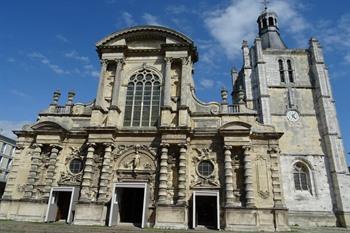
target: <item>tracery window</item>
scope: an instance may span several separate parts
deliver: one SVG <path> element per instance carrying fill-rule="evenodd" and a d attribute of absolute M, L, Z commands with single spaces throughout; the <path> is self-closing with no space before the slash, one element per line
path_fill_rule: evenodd
<path fill-rule="evenodd" d="M 284 84 L 285 80 L 284 67 L 283 62 L 282 60 L 278 60 L 279 66 L 280 78 L 281 82 L 283 82 Z"/>
<path fill-rule="evenodd" d="M 289 81 L 290 83 L 294 83 L 293 71 L 291 61 L 289 60 L 287 60 L 287 64 L 288 72 Z"/>
<path fill-rule="evenodd" d="M 147 69 L 143 69 L 131 76 L 127 88 L 124 121 L 124 126 L 141 127 L 145 127 L 156 126 L 159 115 L 161 94 L 161 82 L 159 77 L 153 72 Z"/>
<path fill-rule="evenodd" d="M 294 180 L 295 189 L 298 190 L 302 190 L 311 191 L 310 182 L 310 178 L 308 169 L 305 164 L 304 164 L 301 162 L 297 162 L 294 166 L 293 174 Z"/>

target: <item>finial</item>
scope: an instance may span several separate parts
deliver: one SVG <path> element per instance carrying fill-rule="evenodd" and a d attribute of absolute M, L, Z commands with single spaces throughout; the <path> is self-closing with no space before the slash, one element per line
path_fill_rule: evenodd
<path fill-rule="evenodd" d="M 75 92 L 73 91 L 69 91 L 68 93 L 68 97 L 66 105 L 73 105 L 73 99 L 75 95 Z"/>
<path fill-rule="evenodd" d="M 57 90 L 53 93 L 53 97 L 51 105 L 57 105 L 60 97 L 61 95 L 60 91 L 58 90 Z"/>
<path fill-rule="evenodd" d="M 268 4 L 271 2 L 267 0 L 263 0 L 263 2 L 261 2 L 264 6 L 264 11 L 267 11 L 268 7 Z"/>
<path fill-rule="evenodd" d="M 245 95 L 244 91 L 241 84 L 240 86 L 239 84 L 238 95 L 238 102 L 239 104 L 243 104 L 244 103 L 244 99 Z"/>
<path fill-rule="evenodd" d="M 228 92 L 225 87 L 222 87 L 221 90 L 222 103 L 227 103 L 227 100 Z"/>

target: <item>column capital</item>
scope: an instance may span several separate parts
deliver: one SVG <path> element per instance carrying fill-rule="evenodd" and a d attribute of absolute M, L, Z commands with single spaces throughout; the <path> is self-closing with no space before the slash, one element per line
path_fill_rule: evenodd
<path fill-rule="evenodd" d="M 102 66 L 106 66 L 110 61 L 111 60 L 105 59 L 100 59 L 100 63 Z"/>
<path fill-rule="evenodd" d="M 163 148 L 168 148 L 170 145 L 171 144 L 163 142 L 159 145 Z"/>
<path fill-rule="evenodd" d="M 112 150 L 114 147 L 114 143 L 110 142 L 106 142 L 102 144 L 106 147 L 105 148 L 106 150 L 109 146 Z"/>
<path fill-rule="evenodd" d="M 88 150 L 92 149 L 90 148 L 95 149 L 96 145 L 96 143 L 89 142 L 87 143 L 86 144 L 88 148 Z"/>
<path fill-rule="evenodd" d="M 278 145 L 272 145 L 268 148 L 267 152 L 270 154 L 279 154 L 281 151 Z"/>
<path fill-rule="evenodd" d="M 231 150 L 232 148 L 232 146 L 228 145 L 224 145 L 224 150 L 226 151 L 227 150 Z"/>
<path fill-rule="evenodd" d="M 35 150 L 39 150 L 40 149 L 41 151 L 41 148 L 43 145 L 44 144 L 34 143 L 29 147 Z"/>
<path fill-rule="evenodd" d="M 187 143 L 180 143 L 177 145 L 181 148 L 183 148 L 187 149 Z"/>
<path fill-rule="evenodd" d="M 173 62 L 174 58 L 170 57 L 164 57 L 164 61 L 168 64 Z"/>
<path fill-rule="evenodd" d="M 246 145 L 242 146 L 242 147 L 244 151 L 244 154 L 246 154 L 250 152 L 251 150 L 251 145 Z"/>
<path fill-rule="evenodd" d="M 188 57 L 181 57 L 180 59 L 182 63 L 182 65 L 188 65 L 190 60 L 190 58 Z"/>
<path fill-rule="evenodd" d="M 115 63 L 120 64 L 124 64 L 125 63 L 125 59 L 123 58 L 117 58 L 113 60 Z"/>
<path fill-rule="evenodd" d="M 51 144 L 49 145 L 53 148 L 51 150 L 55 149 L 60 150 L 63 148 L 61 145 L 57 144 Z"/>

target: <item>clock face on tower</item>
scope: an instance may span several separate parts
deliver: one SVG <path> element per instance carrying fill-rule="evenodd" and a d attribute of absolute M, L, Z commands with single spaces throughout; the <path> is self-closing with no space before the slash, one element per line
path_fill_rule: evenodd
<path fill-rule="evenodd" d="M 299 113 L 297 111 L 293 110 L 289 110 L 286 115 L 288 120 L 292 122 L 295 122 L 299 120 L 300 118 Z"/>

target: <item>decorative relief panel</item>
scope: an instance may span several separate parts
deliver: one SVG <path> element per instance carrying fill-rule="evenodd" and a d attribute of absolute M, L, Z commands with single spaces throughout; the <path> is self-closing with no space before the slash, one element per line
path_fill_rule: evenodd
<path fill-rule="evenodd" d="M 267 165 L 268 167 L 268 162 L 266 158 L 265 159 L 262 155 L 258 155 L 256 159 L 256 167 L 257 183 L 257 187 L 259 196 L 264 199 L 268 198 L 270 193 L 269 186 L 270 180 Z"/>
<path fill-rule="evenodd" d="M 65 162 L 65 171 L 61 172 L 61 176 L 59 181 L 58 183 L 62 185 L 78 185 L 81 183 L 82 179 L 83 170 L 81 168 L 81 171 L 76 173 L 71 171 L 70 167 L 71 163 L 75 160 L 78 160 L 82 162 L 81 166 L 84 166 L 84 153 L 82 152 L 82 148 L 79 148 L 71 146 L 70 148 L 71 150 L 70 155 L 66 157 Z"/>
<path fill-rule="evenodd" d="M 207 186 L 216 187 L 220 187 L 220 183 L 218 175 L 218 167 L 216 157 L 216 152 L 213 152 L 211 149 L 207 148 L 196 148 L 192 149 L 197 153 L 193 155 L 192 160 L 192 166 L 195 170 L 195 174 L 192 174 L 191 187 L 191 188 L 200 187 L 209 187 Z"/>
<path fill-rule="evenodd" d="M 128 178 L 136 179 L 147 180 L 151 179 L 150 175 L 155 173 L 156 168 L 155 161 L 156 154 L 155 149 L 144 145 L 120 145 L 115 148 L 112 153 L 113 157 L 115 161 L 115 165 L 113 170 L 117 173 L 118 180 L 125 178 L 130 179 Z"/>

